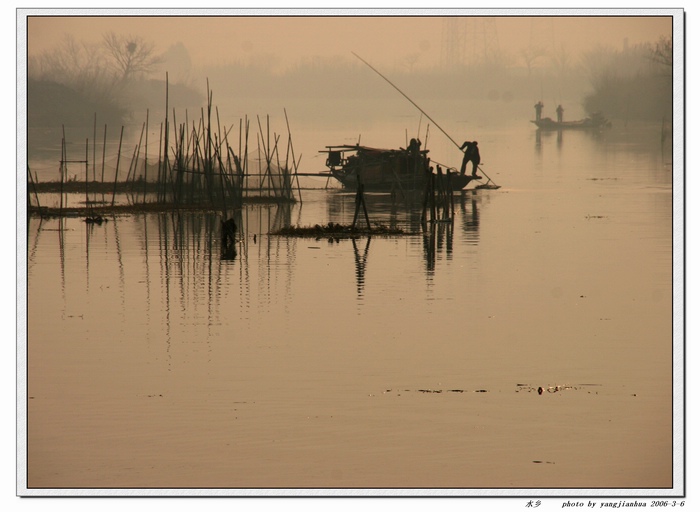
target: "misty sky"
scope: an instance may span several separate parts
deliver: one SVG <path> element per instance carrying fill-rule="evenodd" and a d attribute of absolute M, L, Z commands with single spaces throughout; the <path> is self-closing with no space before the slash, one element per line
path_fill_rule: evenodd
<path fill-rule="evenodd" d="M 353 51 L 378 65 L 395 67 L 432 65 L 439 60 L 447 35 L 444 18 L 436 16 L 408 16 L 408 11 L 398 12 L 404 16 L 283 16 L 278 14 L 270 16 L 213 16 L 183 17 L 163 14 L 173 12 L 154 10 L 152 17 L 94 16 L 72 17 L 53 15 L 71 11 L 53 11 L 51 16 L 31 17 L 27 24 L 27 51 L 30 56 L 52 49 L 70 34 L 78 41 L 98 42 L 107 31 L 123 35 L 137 35 L 155 44 L 157 52 L 165 51 L 171 45 L 181 41 L 188 50 L 195 66 L 243 62 L 273 56 L 275 67 L 280 68 L 317 57 L 343 56 L 350 59 Z M 543 17 L 531 16 L 485 18 L 471 17 L 462 20 L 460 34 L 467 42 L 468 51 L 478 51 L 485 45 L 496 45 L 517 62 L 520 52 L 532 45 L 562 48 L 574 56 L 596 44 L 621 49 L 625 43 L 630 45 L 657 40 L 661 36 L 672 36 L 672 17 L 648 16 Z M 640 11 L 627 11 L 636 14 Z"/>

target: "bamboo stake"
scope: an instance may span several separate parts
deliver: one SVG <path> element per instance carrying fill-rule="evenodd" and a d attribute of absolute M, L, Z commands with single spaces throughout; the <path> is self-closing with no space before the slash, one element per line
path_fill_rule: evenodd
<path fill-rule="evenodd" d="M 148 133 L 149 115 L 149 111 L 147 108 L 146 115 L 146 134 L 144 156 L 144 176 L 143 199 L 143 203 L 146 203 L 147 185 L 148 163 Z"/>
<path fill-rule="evenodd" d="M 291 148 L 292 158 L 294 165 L 294 176 L 296 181 L 298 194 L 299 194 L 299 199 L 301 203 L 301 191 L 298 174 L 298 163 L 301 159 L 301 154 L 298 162 L 295 157 L 294 148 L 292 142 L 291 131 L 287 114 L 285 107 L 284 111 L 287 128 L 289 136 L 289 144 Z"/>
<path fill-rule="evenodd" d="M 85 201 L 86 209 L 90 208 L 89 207 L 89 194 L 88 190 L 89 170 L 88 158 L 89 150 L 89 139 L 86 139 L 86 145 L 85 150 L 86 154 L 85 163 L 85 177 L 86 175 L 85 184 Z"/>
<path fill-rule="evenodd" d="M 156 202 L 161 202 L 161 183 L 162 177 L 161 173 L 163 165 L 162 162 L 162 153 L 161 151 L 162 147 L 163 127 L 163 123 L 161 123 L 160 126 L 159 142 L 158 157 L 158 174 L 157 181 L 156 198 Z"/>
<path fill-rule="evenodd" d="M 60 197 L 59 208 L 60 214 L 62 217 L 63 203 L 63 195 L 64 175 L 66 155 L 65 129 L 66 127 L 62 126 L 63 135 L 62 140 L 62 153 L 60 167 L 60 180 L 61 178 L 60 187 Z"/>
<path fill-rule="evenodd" d="M 40 204 L 36 187 L 36 184 L 33 176 L 32 175 L 29 165 L 27 165 L 27 172 L 29 176 L 29 180 L 33 190 L 38 210 L 39 208 L 40 210 Z"/>
<path fill-rule="evenodd" d="M 112 201 L 111 205 L 114 206 L 115 202 L 115 198 L 117 185 L 118 173 L 120 161 L 123 136 L 124 127 L 122 125 L 119 144 L 118 149 L 117 162 L 115 172 L 115 176 L 113 192 Z"/>
<path fill-rule="evenodd" d="M 97 115 L 98 114 L 94 113 L 93 136 L 93 181 L 96 181 L 96 127 Z"/>
<path fill-rule="evenodd" d="M 104 175 L 105 167 L 106 147 L 107 127 L 106 123 L 104 128 L 103 147 L 102 158 L 101 181 L 101 185 L 104 185 Z M 104 191 L 103 190 L 102 198 L 103 202 L 104 200 Z"/>
<path fill-rule="evenodd" d="M 167 188 L 166 184 L 169 178 L 171 178 L 170 182 L 173 189 L 173 196 L 174 194 L 174 186 L 172 182 L 172 176 L 169 176 L 168 154 L 169 140 L 169 131 L 170 129 L 168 121 L 169 105 L 168 106 L 169 93 L 168 74 L 166 71 L 166 78 L 165 82 L 166 86 L 165 97 L 166 95 L 165 108 L 165 114 L 164 125 L 162 125 L 161 134 L 161 140 L 162 144 L 158 151 L 162 154 L 163 161 L 161 165 L 159 162 L 159 168 L 162 167 L 162 180 L 163 184 L 162 195 L 162 200 L 165 201 Z"/>

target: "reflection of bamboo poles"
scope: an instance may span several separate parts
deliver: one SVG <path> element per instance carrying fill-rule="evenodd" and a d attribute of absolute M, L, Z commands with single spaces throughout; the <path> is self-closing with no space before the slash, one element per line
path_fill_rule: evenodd
<path fill-rule="evenodd" d="M 454 219 L 454 194 L 451 187 L 451 173 L 449 170 L 444 174 L 439 165 L 436 174 L 429 172 L 426 177 L 426 182 L 422 206 L 421 222 L 425 224 L 428 220 L 428 209 L 430 209 L 430 222 L 446 221 Z"/>
<path fill-rule="evenodd" d="M 123 319 L 125 315 L 126 300 L 125 299 L 125 276 L 124 265 L 118 228 L 118 222 L 112 222 L 114 229 L 114 233 L 118 266 L 119 272 L 119 285 L 121 300 L 121 313 Z"/>
<path fill-rule="evenodd" d="M 65 299 L 66 270 L 65 257 L 65 236 L 63 226 L 64 221 L 63 216 L 60 216 L 58 220 L 59 222 L 59 231 L 58 229 L 59 245 L 60 271 L 61 277 L 62 303 L 65 307 L 66 302 Z"/>
<path fill-rule="evenodd" d="M 360 255 L 357 244 L 356 239 L 352 237 L 352 242 L 355 259 L 355 269 L 357 293 L 359 299 L 362 297 L 364 292 L 365 278 L 366 268 L 371 240 L 371 236 L 368 238 L 362 255 Z"/>

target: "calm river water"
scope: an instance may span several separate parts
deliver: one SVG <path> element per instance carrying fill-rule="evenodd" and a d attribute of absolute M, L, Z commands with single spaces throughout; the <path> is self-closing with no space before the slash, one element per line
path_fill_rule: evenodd
<path fill-rule="evenodd" d="M 417 209 L 383 194 L 367 196 L 371 221 L 415 231 L 417 235 L 339 240 L 270 236 L 281 226 L 352 222 L 355 196 L 319 182 L 316 190 L 301 190 L 302 201 L 290 206 L 250 205 L 241 212 L 237 259 L 219 259 L 219 215 L 214 213 L 150 213 L 114 217 L 102 225 L 88 225 L 80 219 L 50 220 L 29 219 L 27 230 L 27 486 L 40 494 L 43 489 L 267 489 L 393 489 L 410 494 L 433 488 L 461 494 L 553 489 L 558 493 L 590 489 L 619 496 L 621 488 L 644 495 L 671 488 L 680 476 L 674 452 L 674 398 L 673 177 L 670 146 L 661 148 L 658 126 L 615 126 L 604 134 L 569 132 L 540 134 L 527 121 L 479 130 L 483 169 L 501 188 L 456 193 L 454 221 L 422 234 Z M 445 147 L 433 131 L 435 159 Z"/>

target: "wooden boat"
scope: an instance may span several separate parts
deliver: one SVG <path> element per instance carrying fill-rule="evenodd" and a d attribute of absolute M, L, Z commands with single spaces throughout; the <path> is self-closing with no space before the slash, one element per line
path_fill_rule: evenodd
<path fill-rule="evenodd" d="M 580 120 L 570 121 L 563 121 L 559 122 L 547 117 L 537 120 L 530 121 L 533 123 L 541 130 L 552 131 L 568 129 L 593 130 L 605 128 L 609 128 L 611 126 L 611 122 L 605 118 L 599 113 L 595 113 L 588 117 Z"/>
<path fill-rule="evenodd" d="M 420 143 L 412 141 L 408 149 L 381 149 L 357 145 L 326 146 L 326 149 L 319 152 L 327 154 L 326 164 L 332 176 L 340 182 L 344 188 L 355 189 L 361 181 L 367 191 L 378 191 L 421 190 L 425 187 L 427 177 L 432 170 L 428 150 L 420 150 Z M 469 175 L 461 175 L 453 170 L 443 169 L 443 176 L 447 178 L 453 190 L 462 190 L 472 179 L 479 179 Z M 437 167 L 432 172 L 437 173 Z"/>

